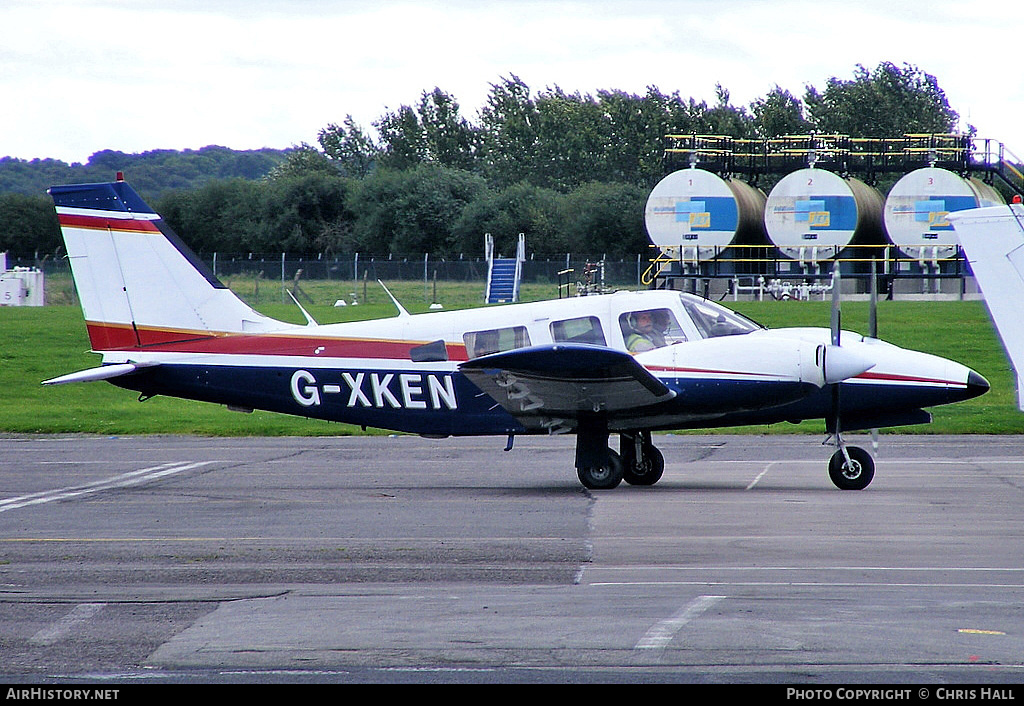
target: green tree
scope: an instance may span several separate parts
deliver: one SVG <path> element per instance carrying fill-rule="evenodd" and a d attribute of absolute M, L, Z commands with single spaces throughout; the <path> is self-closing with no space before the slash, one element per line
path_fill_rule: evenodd
<path fill-rule="evenodd" d="M 342 125 L 330 124 L 319 132 L 318 141 L 326 156 L 331 160 L 342 175 L 358 178 L 365 177 L 372 169 L 380 156 L 380 148 L 353 119 L 351 115 L 347 115 Z"/>
<path fill-rule="evenodd" d="M 520 182 L 535 183 L 539 116 L 529 88 L 518 76 L 512 76 L 492 85 L 486 103 L 480 112 L 481 136 L 481 156 L 484 174 L 494 188 L 503 188 Z"/>
<path fill-rule="evenodd" d="M 609 181 L 650 186 L 663 176 L 664 169 L 663 160 L 666 134 L 690 131 L 689 118 L 678 95 L 664 96 L 656 87 L 650 86 L 644 96 L 618 91 L 599 91 L 598 96 L 599 104 L 608 122 L 607 141 L 604 146 L 606 171 L 603 179 Z"/>
<path fill-rule="evenodd" d="M 354 215 L 352 241 L 359 251 L 375 255 L 433 253 L 445 255 L 458 251 L 458 239 L 455 235 L 455 227 L 467 205 L 486 191 L 486 185 L 482 178 L 469 172 L 446 168 L 436 164 L 421 164 L 406 170 L 379 168 L 366 178 L 354 184 L 347 200 L 348 207 Z"/>
<path fill-rule="evenodd" d="M 607 155 L 611 133 L 609 121 L 601 105 L 589 95 L 569 94 L 556 87 L 540 94 L 535 102 L 537 138 L 533 176 L 530 180 L 537 185 L 568 191 L 587 181 L 608 179 Z"/>
<path fill-rule="evenodd" d="M 46 196 L 31 196 L 15 193 L 0 194 L 0 252 L 6 252 L 14 256 L 30 257 L 36 253 L 43 254 L 55 253 L 63 245 L 58 222 L 51 199 Z"/>
<path fill-rule="evenodd" d="M 335 165 L 328 156 L 310 145 L 304 143 L 289 152 L 284 162 L 274 167 L 266 177 L 271 180 L 276 180 L 299 177 L 314 173 L 321 173 L 336 176 L 339 172 Z"/>
<path fill-rule="evenodd" d="M 228 253 L 265 252 L 264 248 L 274 251 L 281 249 L 269 245 L 263 235 L 264 231 L 261 183 L 242 179 L 210 181 L 199 189 L 170 192 L 156 201 L 154 207 L 191 248 L 198 252 L 221 252 Z"/>
<path fill-rule="evenodd" d="M 476 161 L 479 136 L 478 130 L 461 115 L 459 105 L 453 97 L 435 86 L 432 92 L 423 92 L 418 111 L 419 119 L 426 150 L 426 161 L 434 162 L 445 167 L 469 171 L 476 169 Z"/>
<path fill-rule="evenodd" d="M 411 106 L 403 105 L 396 111 L 387 113 L 380 118 L 374 124 L 380 136 L 381 143 L 380 164 L 383 168 L 394 170 L 408 170 L 428 160 L 428 147 L 425 133 L 415 110 Z"/>
<path fill-rule="evenodd" d="M 618 257 L 647 251 L 648 241 L 643 221 L 644 208 L 649 190 L 634 185 L 592 182 L 582 186 L 567 195 L 562 202 L 561 215 L 561 230 L 565 238 L 562 251 L 585 252 L 589 254 Z"/>
<path fill-rule="evenodd" d="M 908 133 L 949 133 L 954 130 L 959 116 L 950 106 L 935 77 L 910 64 L 904 64 L 902 68 L 888 62 L 882 62 L 872 72 L 858 64 L 852 80 L 846 81 L 833 77 L 828 80 L 824 91 L 820 92 L 813 87 L 808 87 L 804 99 L 810 124 L 817 132 L 843 134 L 858 137 L 899 137 Z"/>
<path fill-rule="evenodd" d="M 421 163 L 430 163 L 461 170 L 472 170 L 475 166 L 477 138 L 476 129 L 460 115 L 459 106 L 453 97 L 438 88 L 422 93 L 417 109 L 404 104 L 396 111 L 386 113 L 374 123 L 380 136 L 380 165 L 390 169 L 409 169 Z"/>
<path fill-rule="evenodd" d="M 526 235 L 532 252 L 542 253 L 563 252 L 564 239 L 560 226 L 560 208 L 563 195 L 553 190 L 524 183 L 519 183 L 498 191 L 486 190 L 467 205 L 453 230 L 453 247 L 459 253 L 478 253 L 482 251 L 484 235 L 489 233 L 494 237 L 497 250 L 504 253 L 514 252 L 520 232 Z"/>
<path fill-rule="evenodd" d="M 263 243 L 258 249 L 262 252 L 282 251 L 304 253 L 322 251 L 339 252 L 345 250 L 346 243 L 333 241 L 330 236 L 348 232 L 354 219 L 346 204 L 351 181 L 332 172 L 313 171 L 293 177 L 276 179 L 263 184 L 261 189 L 262 211 L 260 234 Z"/>
<path fill-rule="evenodd" d="M 743 107 L 733 106 L 730 102 L 730 92 L 720 84 L 716 84 L 716 95 L 718 102 L 713 108 L 705 109 L 701 117 L 707 134 L 727 136 L 737 138 L 751 138 L 754 132 L 753 120 Z"/>
<path fill-rule="evenodd" d="M 751 112 L 753 116 L 753 127 L 757 137 L 768 139 L 785 135 L 796 135 L 805 134 L 812 128 L 804 116 L 803 103 L 789 92 L 776 85 L 766 96 L 757 99 L 751 103 Z"/>

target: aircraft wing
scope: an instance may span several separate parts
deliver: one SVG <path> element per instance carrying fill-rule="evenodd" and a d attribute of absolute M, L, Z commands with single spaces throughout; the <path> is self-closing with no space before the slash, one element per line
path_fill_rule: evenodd
<path fill-rule="evenodd" d="M 460 364 L 460 369 L 469 379 L 513 416 L 556 415 L 573 418 L 581 413 L 602 412 L 612 413 L 648 406 L 672 399 L 676 394 L 627 353 L 591 345 L 556 344 L 519 349 L 489 355 Z"/>

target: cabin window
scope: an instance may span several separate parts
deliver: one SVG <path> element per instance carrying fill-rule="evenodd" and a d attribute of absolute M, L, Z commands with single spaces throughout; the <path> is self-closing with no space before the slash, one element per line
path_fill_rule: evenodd
<path fill-rule="evenodd" d="M 597 317 L 583 317 L 579 318 L 553 322 L 550 326 L 552 338 L 555 342 L 580 343 L 606 346 L 606 341 L 600 321 Z"/>
<path fill-rule="evenodd" d="M 653 309 L 629 312 L 622 314 L 619 318 L 619 324 L 627 350 L 634 353 L 649 350 L 688 340 L 670 309 Z"/>
<path fill-rule="evenodd" d="M 466 346 L 467 354 L 470 359 L 494 353 L 516 349 L 530 346 L 530 338 L 525 327 L 520 326 L 465 333 L 463 337 Z"/>

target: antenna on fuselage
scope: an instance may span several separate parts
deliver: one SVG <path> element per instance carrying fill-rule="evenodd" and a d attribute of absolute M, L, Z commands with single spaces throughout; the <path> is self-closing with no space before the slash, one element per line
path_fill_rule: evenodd
<path fill-rule="evenodd" d="M 286 290 L 288 294 L 293 301 L 303 314 L 307 321 L 307 326 L 318 326 L 319 324 L 313 318 L 304 308 L 295 296 L 291 290 Z"/>
<path fill-rule="evenodd" d="M 395 305 L 399 312 L 398 316 L 403 317 L 410 316 L 409 312 L 407 311 L 382 281 L 378 278 L 378 282 Z"/>

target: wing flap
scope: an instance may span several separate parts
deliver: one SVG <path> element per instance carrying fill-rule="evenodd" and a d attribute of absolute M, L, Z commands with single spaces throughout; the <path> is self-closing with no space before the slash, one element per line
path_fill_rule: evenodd
<path fill-rule="evenodd" d="M 489 355 L 459 365 L 461 372 L 513 416 L 555 415 L 574 418 L 580 414 L 600 412 L 613 413 L 649 406 L 672 399 L 676 394 L 627 353 L 597 346 L 567 344 L 531 347 Z"/>

